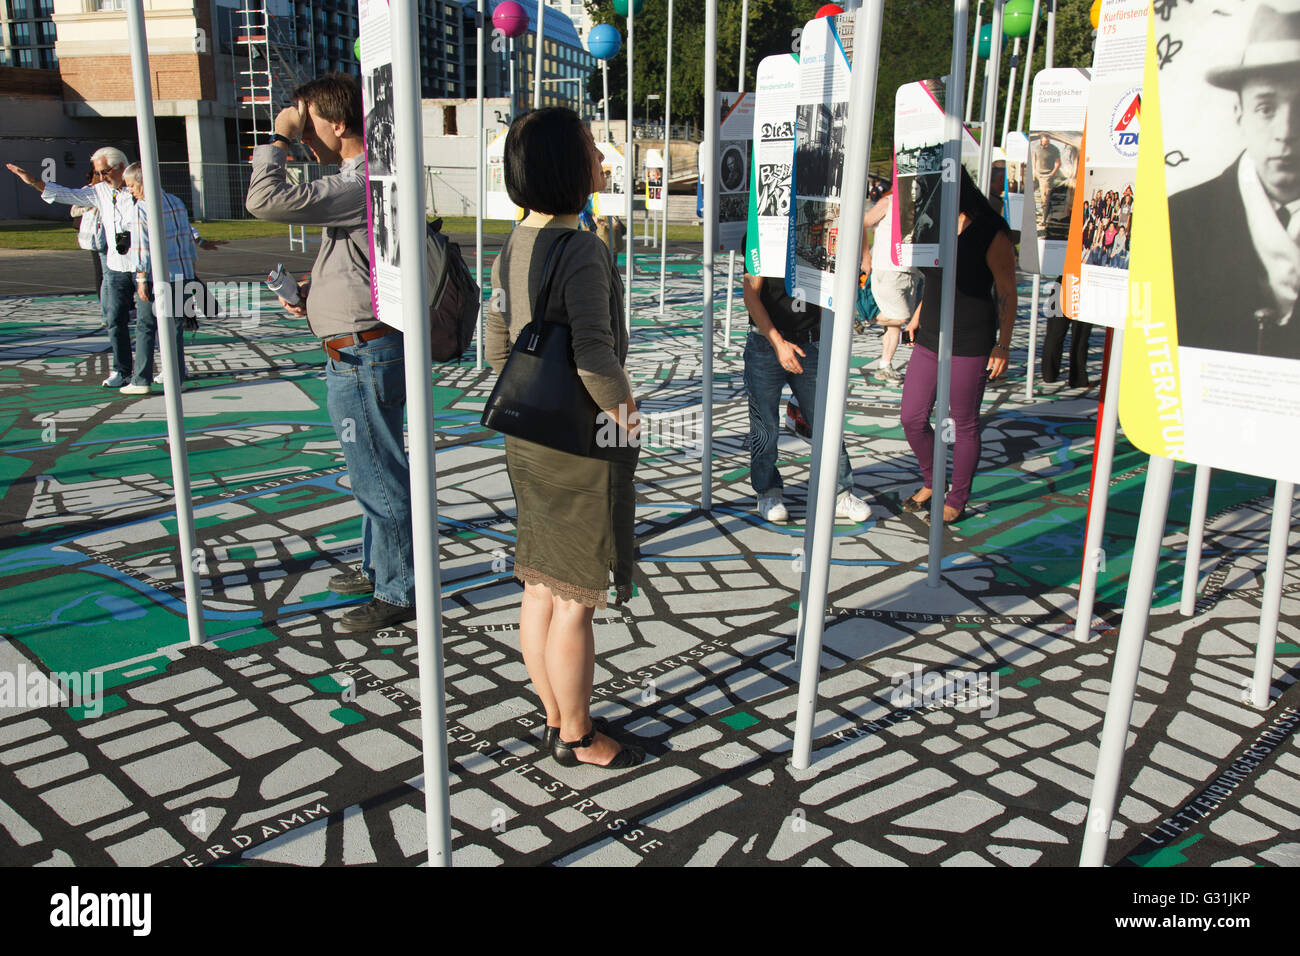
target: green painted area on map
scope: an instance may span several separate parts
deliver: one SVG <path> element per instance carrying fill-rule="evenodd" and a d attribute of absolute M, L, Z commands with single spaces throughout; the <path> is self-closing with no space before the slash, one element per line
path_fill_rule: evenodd
<path fill-rule="evenodd" d="M 98 706 L 87 707 L 83 706 L 69 706 L 66 711 L 73 720 L 80 721 L 86 719 L 95 719 L 110 714 L 127 706 L 126 702 L 120 695 L 104 695 Z M 88 711 L 98 711 L 98 717 L 90 717 Z"/>
<path fill-rule="evenodd" d="M 58 574 L 42 576 L 19 587 L 0 591 L 4 628 L 27 647 L 48 671 L 84 671 L 105 667 L 119 661 L 146 657 L 165 647 L 188 642 L 188 625 L 184 614 L 155 602 L 157 598 L 126 583 L 71 567 Z M 106 688 L 164 672 L 171 661 L 166 656 L 158 656 L 105 671 Z M 209 619 L 204 622 L 205 637 L 210 641 L 227 632 L 248 629 L 249 619 Z"/>
<path fill-rule="evenodd" d="M 759 723 L 759 719 L 746 712 L 737 712 L 737 713 L 720 718 L 721 722 L 738 731 L 743 730 L 755 724 Z"/>
<path fill-rule="evenodd" d="M 100 577 L 66 572 L 37 578 L 20 587 L 0 591 L 6 630 L 23 643 L 50 671 L 89 670 L 155 652 L 160 645 L 186 640 L 185 620 L 158 606 L 126 584 Z"/>
<path fill-rule="evenodd" d="M 11 484 L 20 479 L 30 466 L 29 462 L 20 457 L 12 455 L 0 455 L 0 499 L 8 495 Z"/>
<path fill-rule="evenodd" d="M 1288 642 L 1277 644 L 1275 651 L 1275 655 L 1292 654 L 1300 654 L 1300 645 Z"/>
<path fill-rule="evenodd" d="M 1021 681 L 1017 682 L 1016 686 L 1027 689 L 1037 686 L 1043 682 L 1040 679 L 1031 677 Z"/>
<path fill-rule="evenodd" d="M 322 693 L 333 694 L 342 693 L 345 689 L 344 685 L 340 684 L 332 675 L 321 675 L 310 679 L 306 682 L 311 686 Z"/>
<path fill-rule="evenodd" d="M 345 707 L 341 707 L 330 711 L 329 716 L 341 723 L 345 725 L 350 725 L 362 722 L 366 719 L 364 715 L 353 709 Z"/>
<path fill-rule="evenodd" d="M 1143 867 L 1168 867 L 1175 866 L 1188 862 L 1188 858 L 1182 851 L 1192 846 L 1203 838 L 1203 834 L 1197 834 L 1180 843 L 1167 847 L 1163 847 L 1150 853 L 1133 855 L 1128 858 L 1137 865 Z"/>
<path fill-rule="evenodd" d="M 324 505 L 328 501 L 342 498 L 351 499 L 350 495 L 340 490 L 324 488 L 317 485 L 308 485 L 284 491 L 269 491 L 246 499 L 245 503 L 261 513 L 274 514 L 290 510 L 307 510 L 308 506 Z M 294 476 L 284 476 L 291 481 Z"/>
<path fill-rule="evenodd" d="M 227 651 L 236 651 L 278 640 L 279 636 L 260 626 L 251 629 L 244 633 L 238 633 L 225 638 L 210 639 L 210 643 Z"/>

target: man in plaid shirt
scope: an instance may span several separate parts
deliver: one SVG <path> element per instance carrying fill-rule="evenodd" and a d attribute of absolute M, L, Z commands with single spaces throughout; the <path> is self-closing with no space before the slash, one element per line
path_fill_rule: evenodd
<path fill-rule="evenodd" d="M 130 325 L 134 295 L 129 259 L 129 240 L 130 218 L 133 213 L 133 201 L 123 181 L 123 172 L 128 160 L 122 151 L 113 147 L 103 147 L 92 155 L 93 179 L 92 184 L 77 190 L 52 182 L 48 183 L 13 164 L 6 164 L 7 168 L 25 183 L 40 192 L 45 202 L 95 206 L 99 211 L 107 239 L 101 297 L 101 309 L 111 348 L 113 373 L 101 383 L 104 387 L 117 388 L 127 383 L 132 365 Z"/>
<path fill-rule="evenodd" d="M 154 311 L 154 295 L 149 247 L 148 216 L 140 164 L 136 163 L 126 167 L 122 177 L 135 200 L 134 214 L 131 231 L 131 259 L 137 290 L 134 370 L 131 382 L 119 388 L 123 395 L 149 395 L 154 377 L 154 350 L 157 339 L 157 321 Z M 182 383 L 185 379 L 183 352 L 183 317 L 196 315 L 194 297 L 201 287 L 196 278 L 196 244 L 210 250 L 224 243 L 204 241 L 191 224 L 184 204 L 175 196 L 162 191 L 167 271 L 167 295 L 174 322 L 177 359 L 180 365 Z"/>

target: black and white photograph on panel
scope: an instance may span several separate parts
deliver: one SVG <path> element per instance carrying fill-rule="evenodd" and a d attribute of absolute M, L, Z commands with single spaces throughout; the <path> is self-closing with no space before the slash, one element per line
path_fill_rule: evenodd
<path fill-rule="evenodd" d="M 906 244 L 930 244 L 939 242 L 939 224 L 943 177 L 937 171 L 923 175 L 917 174 L 904 175 L 900 172 L 898 179 L 899 228 L 902 242 Z"/>
<path fill-rule="evenodd" d="M 390 217 L 390 207 L 385 195 L 386 180 L 372 180 L 369 185 L 369 197 L 374 246 L 374 252 L 380 261 L 390 262 L 392 253 L 391 247 L 396 225 Z"/>
<path fill-rule="evenodd" d="M 385 63 L 378 66 L 365 80 L 364 86 L 365 106 L 365 136 L 368 170 L 370 176 L 393 174 L 394 148 L 392 85 L 393 81 L 391 63 Z"/>
<path fill-rule="evenodd" d="M 845 130 L 849 104 L 845 101 L 828 105 L 824 103 L 799 104 L 796 115 L 797 141 L 795 160 L 795 189 L 800 198 L 839 199 L 842 189 Z"/>
<path fill-rule="evenodd" d="M 1296 310 L 1300 285 L 1300 4 L 1293 0 L 1241 0 L 1220 11 L 1179 5 L 1155 23 L 1158 38 L 1166 35 L 1168 55 L 1160 70 L 1160 101 L 1179 346 L 1300 360 L 1300 313 Z"/>

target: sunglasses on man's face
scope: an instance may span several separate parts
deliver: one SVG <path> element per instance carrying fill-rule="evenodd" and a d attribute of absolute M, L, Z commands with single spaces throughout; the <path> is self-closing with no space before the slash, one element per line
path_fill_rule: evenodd
<path fill-rule="evenodd" d="M 109 178 L 110 174 L 110 170 L 94 170 L 93 173 L 92 178 Z"/>

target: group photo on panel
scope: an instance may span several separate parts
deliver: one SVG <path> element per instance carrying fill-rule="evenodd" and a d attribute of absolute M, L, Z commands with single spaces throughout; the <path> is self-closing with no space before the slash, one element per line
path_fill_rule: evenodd
<path fill-rule="evenodd" d="M 1051 813 L 1081 866 L 1136 858 L 1136 798 L 1167 799 L 1124 742 L 1164 701 L 1134 709 L 1150 616 L 1168 602 L 1169 582 L 1156 580 L 1165 517 L 1175 462 L 1276 483 L 1269 544 L 1269 565 L 1256 629 L 1233 632 L 1255 677 L 1241 703 L 1263 713 L 1293 682 L 1284 589 L 1300 380 L 1300 0 L 1233 0 L 1226 14 L 1174 0 L 956 0 L 923 14 L 933 52 L 921 64 L 890 51 L 905 40 L 886 0 L 796 10 L 797 39 L 741 12 L 739 36 L 719 42 L 717 0 L 706 0 L 691 48 L 672 49 L 672 0 L 589 3 L 579 33 L 555 4 L 506 1 L 465 6 L 461 89 L 421 112 L 421 54 L 413 4 L 378 0 L 359 5 L 355 57 L 284 88 L 240 161 L 239 215 L 309 233 L 313 263 L 296 276 L 273 258 L 265 281 L 280 324 L 310 337 L 328 431 L 316 444 L 338 459 L 336 536 L 356 543 L 301 600 L 312 627 L 283 659 L 305 670 L 324 643 L 412 658 L 402 691 L 420 698 L 396 743 L 421 761 L 419 860 L 448 866 L 453 848 L 506 831 L 468 816 L 467 784 L 496 750 L 454 748 L 494 725 L 474 711 L 476 693 L 510 725 L 514 797 L 538 807 L 560 790 L 527 775 L 546 760 L 566 787 L 617 807 L 649 779 L 705 788 L 702 749 L 723 737 L 703 721 L 731 706 L 730 729 L 779 720 L 765 739 L 797 782 L 859 752 L 840 745 L 870 733 L 876 761 L 895 760 L 894 710 L 846 693 L 845 662 L 877 681 L 902 637 L 873 638 L 850 650 L 837 621 L 883 615 L 938 660 L 977 661 L 1016 627 L 1043 624 L 1022 598 L 1071 597 L 1039 644 L 1085 632 L 1105 678 L 1086 682 L 1094 721 L 1065 699 L 1080 670 L 1064 662 L 1045 678 L 1012 673 L 1043 656 L 1036 644 L 1006 657 L 1004 707 L 1059 685 L 1044 707 L 1089 753 L 1059 773 L 1075 797 Z M 166 529 L 188 557 L 215 531 L 188 479 L 187 431 L 216 404 L 195 361 L 195 332 L 222 328 L 222 309 L 200 274 L 198 251 L 232 255 L 187 201 L 164 189 L 148 78 L 136 82 L 141 138 L 134 152 L 104 145 L 64 183 L 13 161 L 11 184 L 71 219 L 95 269 L 97 331 L 110 371 L 94 395 L 145 403 L 168 436 L 174 509 Z M 678 580 L 724 622 L 756 609 L 708 581 L 738 527 L 779 599 L 745 668 L 789 694 L 789 706 L 769 707 L 729 673 L 721 704 L 637 670 L 648 643 L 610 637 L 634 625 L 676 629 Z M 476 610 L 473 595 L 449 597 L 442 574 L 484 528 L 495 537 L 471 578 L 502 586 L 489 597 L 514 689 L 463 674 L 443 617 Z M 1016 789 L 961 727 L 926 759 L 967 747 L 909 789 L 944 788 L 965 772 L 959 818 Z M 1131 539 L 1102 541 L 1117 435 L 1129 476 L 1147 473 Z M 179 560 L 171 610 L 196 646 L 216 635 L 198 562 Z M 468 493 L 438 487 L 442 469 L 463 467 L 468 449 L 495 455 L 474 477 L 495 513 L 473 514 Z M 1008 486 L 1041 480 L 1070 518 L 1024 521 Z M 545 78 L 541 59 L 572 32 L 585 68 Z M 663 439 L 665 417 L 690 412 L 700 423 L 691 451 Z M 909 800 L 881 785 L 881 807 L 852 806 L 840 818 L 857 827 Z M 674 795 L 646 817 L 667 833 L 696 819 Z M 997 621 L 965 600 L 1019 573 L 1021 594 L 996 593 Z M 673 637 L 679 655 L 712 638 L 720 655 L 736 624 Z M 682 747 L 654 735 L 688 710 L 705 715 Z M 870 866 L 891 860 L 843 836 L 836 859 Z M 635 57 L 667 30 L 651 93 Z M 1190 756 L 1177 767 L 1200 791 L 1219 765 Z M 1132 578 L 1096 595 L 1108 548 Z M 436 205 L 454 192 L 466 213 L 455 237 Z M 1040 742 L 1029 732 L 990 751 L 1008 761 Z M 464 167 L 439 157 L 451 134 L 470 142 Z M 825 801 L 872 782 L 834 782 L 804 792 Z M 497 125 L 485 118 L 485 66 L 496 72 Z M 1046 824 L 1017 820 L 1006 832 L 1052 843 Z M 605 863 L 650 852 L 619 833 Z M 1011 572 L 969 543 L 1004 540 Z M 342 725 L 366 720 L 347 699 L 324 712 Z M 128 0 L 133 45 L 145 50 L 139 0 Z M 647 564 L 689 566 L 667 590 Z M 1198 542 L 1207 521 L 1204 489 L 1186 532 Z M 659 538 L 693 521 L 682 554 Z M 523 855 L 541 848 L 540 829 L 507 845 Z M 1049 562 L 1069 565 L 1059 586 L 1038 583 Z M 780 835 L 751 863 L 784 862 Z M 683 58 L 699 84 L 672 96 Z M 1069 441 L 1092 441 L 1070 474 Z M 1080 28 L 1054 47 L 1066 11 Z M 906 563 L 906 583 L 876 588 Z M 922 836 L 894 841 L 923 856 Z M 588 826 L 576 811 L 555 827 Z M 1186 563 L 1193 592 L 1204 567 Z"/>

